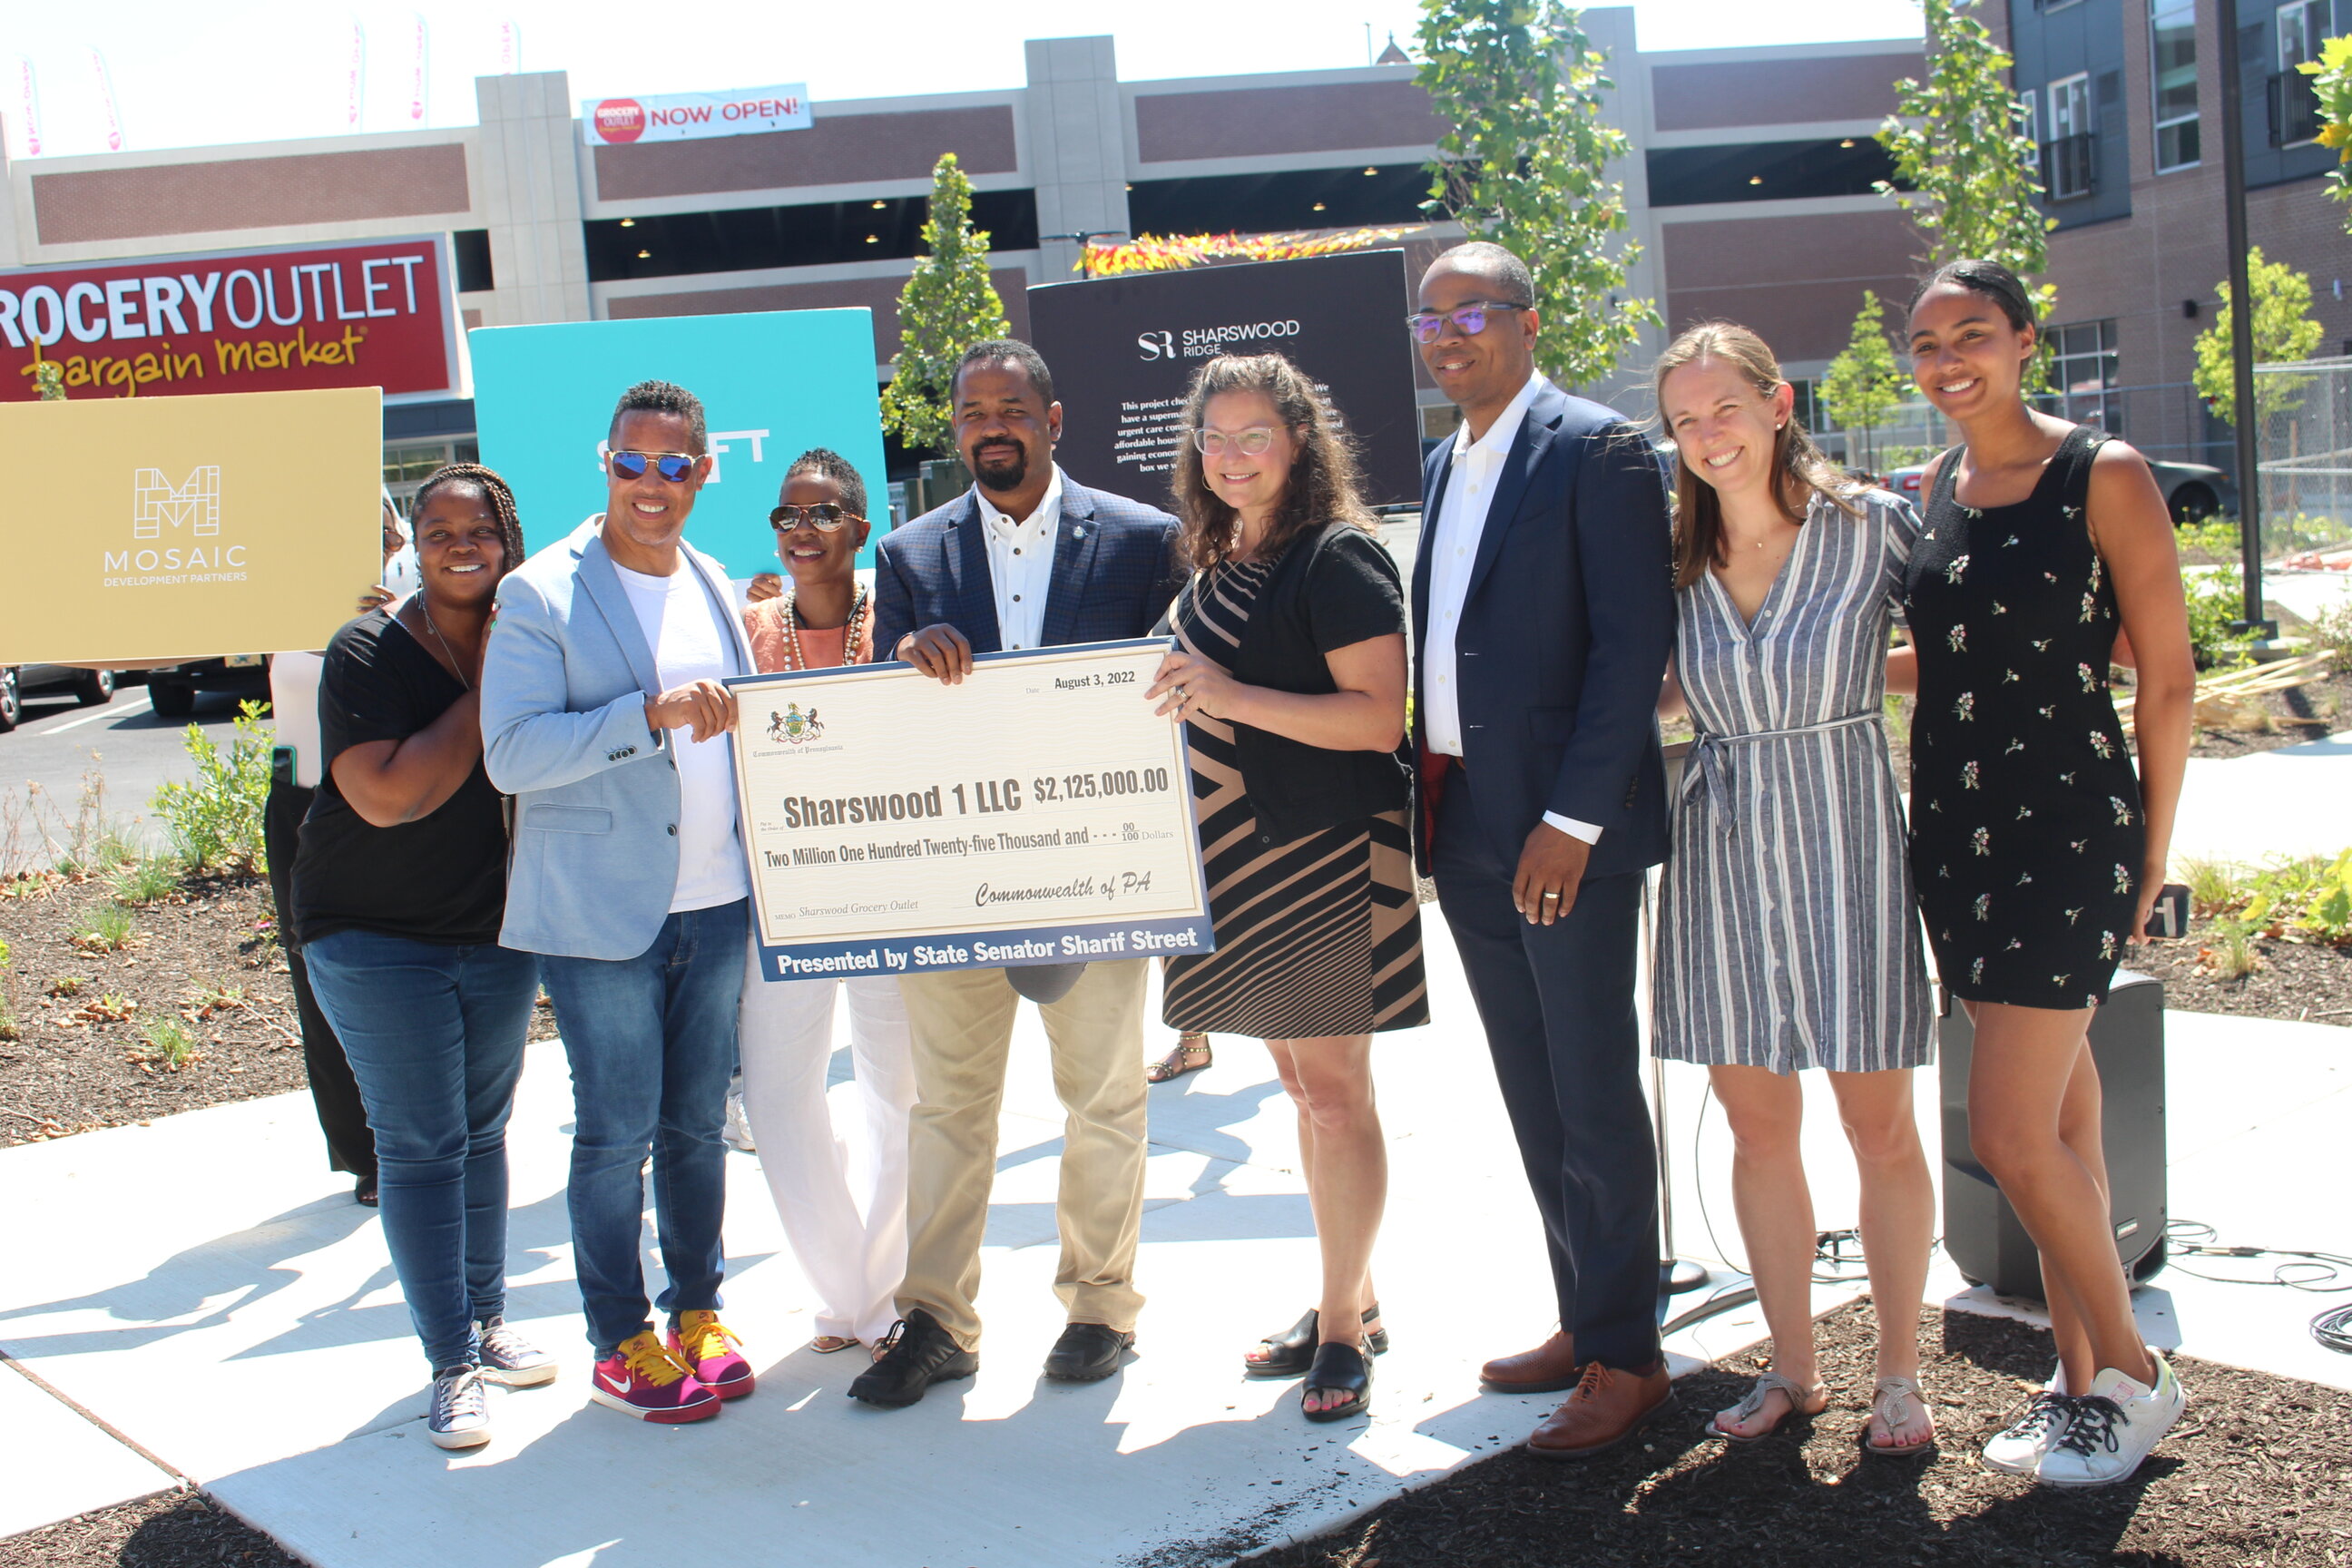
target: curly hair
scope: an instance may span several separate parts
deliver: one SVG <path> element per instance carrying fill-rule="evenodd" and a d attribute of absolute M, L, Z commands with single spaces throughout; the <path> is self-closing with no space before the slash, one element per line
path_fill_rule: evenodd
<path fill-rule="evenodd" d="M 413 521 L 435 489 L 457 483 L 471 483 L 483 490 L 499 524 L 504 555 L 500 577 L 520 566 L 527 554 L 515 499 L 508 482 L 494 470 L 479 464 L 451 464 L 435 470 L 417 489 L 411 501 L 412 535 L 415 532 Z"/>
<path fill-rule="evenodd" d="M 706 453 L 708 437 L 707 416 L 701 400 L 690 391 L 667 381 L 650 380 L 633 384 L 620 396 L 608 426 L 608 442 L 625 415 L 635 411 L 675 415 L 686 420 L 689 427 L 689 443 L 693 456 Z"/>
<path fill-rule="evenodd" d="M 1341 523 L 1374 532 L 1374 515 L 1362 499 L 1360 468 L 1352 443 L 1315 384 L 1285 355 L 1272 353 L 1247 356 L 1222 355 L 1208 360 L 1193 376 L 1184 405 L 1171 487 L 1181 526 L 1180 547 L 1188 564 L 1202 569 L 1230 560 L 1238 544 L 1238 513 L 1211 489 L 1197 441 L 1209 399 L 1230 392 L 1256 392 L 1266 397 L 1299 446 L 1271 528 L 1258 548 L 1260 559 L 1277 559 L 1301 532 L 1326 523 Z"/>
<path fill-rule="evenodd" d="M 862 476 L 850 461 L 832 449 L 820 447 L 807 450 L 793 459 L 784 475 L 787 483 L 795 476 L 807 472 L 834 483 L 848 509 L 862 518 L 866 516 L 867 494 Z"/>

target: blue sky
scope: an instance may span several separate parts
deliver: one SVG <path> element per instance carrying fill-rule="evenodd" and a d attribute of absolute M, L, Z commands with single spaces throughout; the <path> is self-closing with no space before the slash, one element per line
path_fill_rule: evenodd
<path fill-rule="evenodd" d="M 1113 31 L 1126 79 L 1206 76 L 1365 64 L 1367 23 L 1376 47 L 1391 29 L 1409 41 L 1418 6 L 1395 0 L 1192 0 L 1171 6 L 1109 5 L 1102 0 L 1033 0 L 1027 6 L 979 8 L 936 0 L 820 5 L 761 0 L 698 0 L 670 11 L 563 0 L 424 0 L 413 5 L 296 4 L 284 0 L 131 0 L 36 5 L 26 0 L 0 37 L 0 108 L 11 156 L 25 155 L 20 59 L 32 63 L 44 155 L 106 152 L 109 125 L 93 51 L 102 58 L 125 147 L 148 149 L 331 134 L 349 127 L 353 24 L 363 32 L 362 131 L 474 122 L 473 77 L 498 69 L 502 26 L 519 29 L 523 69 L 568 69 L 574 98 L 804 83 L 819 100 L 1015 87 L 1024 81 L 1023 39 Z M 1756 5 L 1753 0 L 1636 0 L 1641 43 L 1645 51 L 1918 35 L 1915 0 L 1814 0 L 1802 6 Z M 412 115 L 419 23 L 427 43 L 422 118 Z"/>

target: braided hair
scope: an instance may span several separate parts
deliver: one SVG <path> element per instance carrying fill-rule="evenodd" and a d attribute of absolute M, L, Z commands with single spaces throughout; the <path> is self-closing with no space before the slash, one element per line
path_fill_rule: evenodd
<path fill-rule="evenodd" d="M 526 552 L 515 499 L 508 482 L 493 469 L 477 463 L 448 464 L 434 471 L 416 490 L 411 503 L 412 520 L 436 489 L 454 483 L 472 483 L 482 489 L 499 523 L 504 557 L 500 576 L 522 564 Z"/>
<path fill-rule="evenodd" d="M 835 451 L 823 447 L 809 449 L 794 459 L 785 474 L 786 481 L 804 472 L 833 482 L 841 494 L 844 504 L 861 518 L 866 517 L 868 500 L 863 478 L 854 465 Z"/>

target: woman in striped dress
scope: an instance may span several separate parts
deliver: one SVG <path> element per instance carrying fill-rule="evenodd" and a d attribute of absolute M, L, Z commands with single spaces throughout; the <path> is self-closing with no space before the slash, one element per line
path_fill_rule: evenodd
<path fill-rule="evenodd" d="M 1801 1068 L 1826 1068 L 1860 1169 L 1860 1226 L 1880 1328 L 1875 1384 L 1864 1443 L 1873 1453 L 1919 1456 L 1933 1447 L 1933 1420 L 1917 1390 L 1917 1321 L 1932 1237 L 1933 1193 L 1913 1113 L 1911 1069 L 1932 1059 L 1931 1012 L 1898 795 L 1883 722 L 1889 643 L 1918 520 L 1906 501 L 1854 485 L 1819 454 L 1792 416 L 1793 392 L 1764 342 L 1743 327 L 1710 323 L 1684 332 L 1655 369 L 1659 411 L 1679 450 L 1675 558 L 1680 613 L 1675 664 L 1662 711 L 1687 708 L 1697 731 L 1676 807 L 1655 966 L 1654 1049 L 1661 1058 L 1706 1065 L 1734 1133 L 1734 1200 L 1758 1297 L 1774 1340 L 1774 1363 L 1742 1402 L 1715 1416 L 1715 1433 L 1742 1442 L 1826 1407 L 1811 1342 L 1809 1279 L 1817 1237 L 1800 1152 Z"/>
<path fill-rule="evenodd" d="M 1176 1030 L 1250 1034 L 1265 1038 L 1293 1104 L 1323 1266 L 1318 1303 L 1292 1329 L 1261 1342 L 1244 1358 L 1251 1376 L 1306 1375 L 1301 1407 L 1308 1420 L 1333 1421 L 1368 1407 L 1371 1355 L 1386 1347 L 1369 1268 L 1386 1194 L 1386 1152 L 1369 1068 L 1373 1033 L 1428 1022 L 1408 824 L 1410 777 L 1398 752 L 1405 730 L 1406 620 L 1399 577 L 1357 493 L 1354 461 L 1313 384 L 1280 354 L 1212 359 L 1192 381 L 1173 485 L 1193 575 L 1168 617 L 1179 642 L 1146 694 L 1188 723 L 1195 806 L 1217 944 L 1213 953 L 1170 961 L 1163 1018 Z"/>

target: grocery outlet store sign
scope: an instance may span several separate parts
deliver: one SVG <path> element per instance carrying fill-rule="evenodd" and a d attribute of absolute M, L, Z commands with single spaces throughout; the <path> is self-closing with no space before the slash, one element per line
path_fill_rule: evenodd
<path fill-rule="evenodd" d="M 56 363 L 68 399 L 380 386 L 388 401 L 465 395 L 466 376 L 446 235 L 329 246 L 208 253 L 49 268 L 0 270 L 0 401 L 37 398 L 37 365 Z"/>
<path fill-rule="evenodd" d="M 582 100 L 581 121 L 583 142 L 590 146 L 695 139 L 807 129 L 814 123 L 804 83 L 719 92 Z"/>

